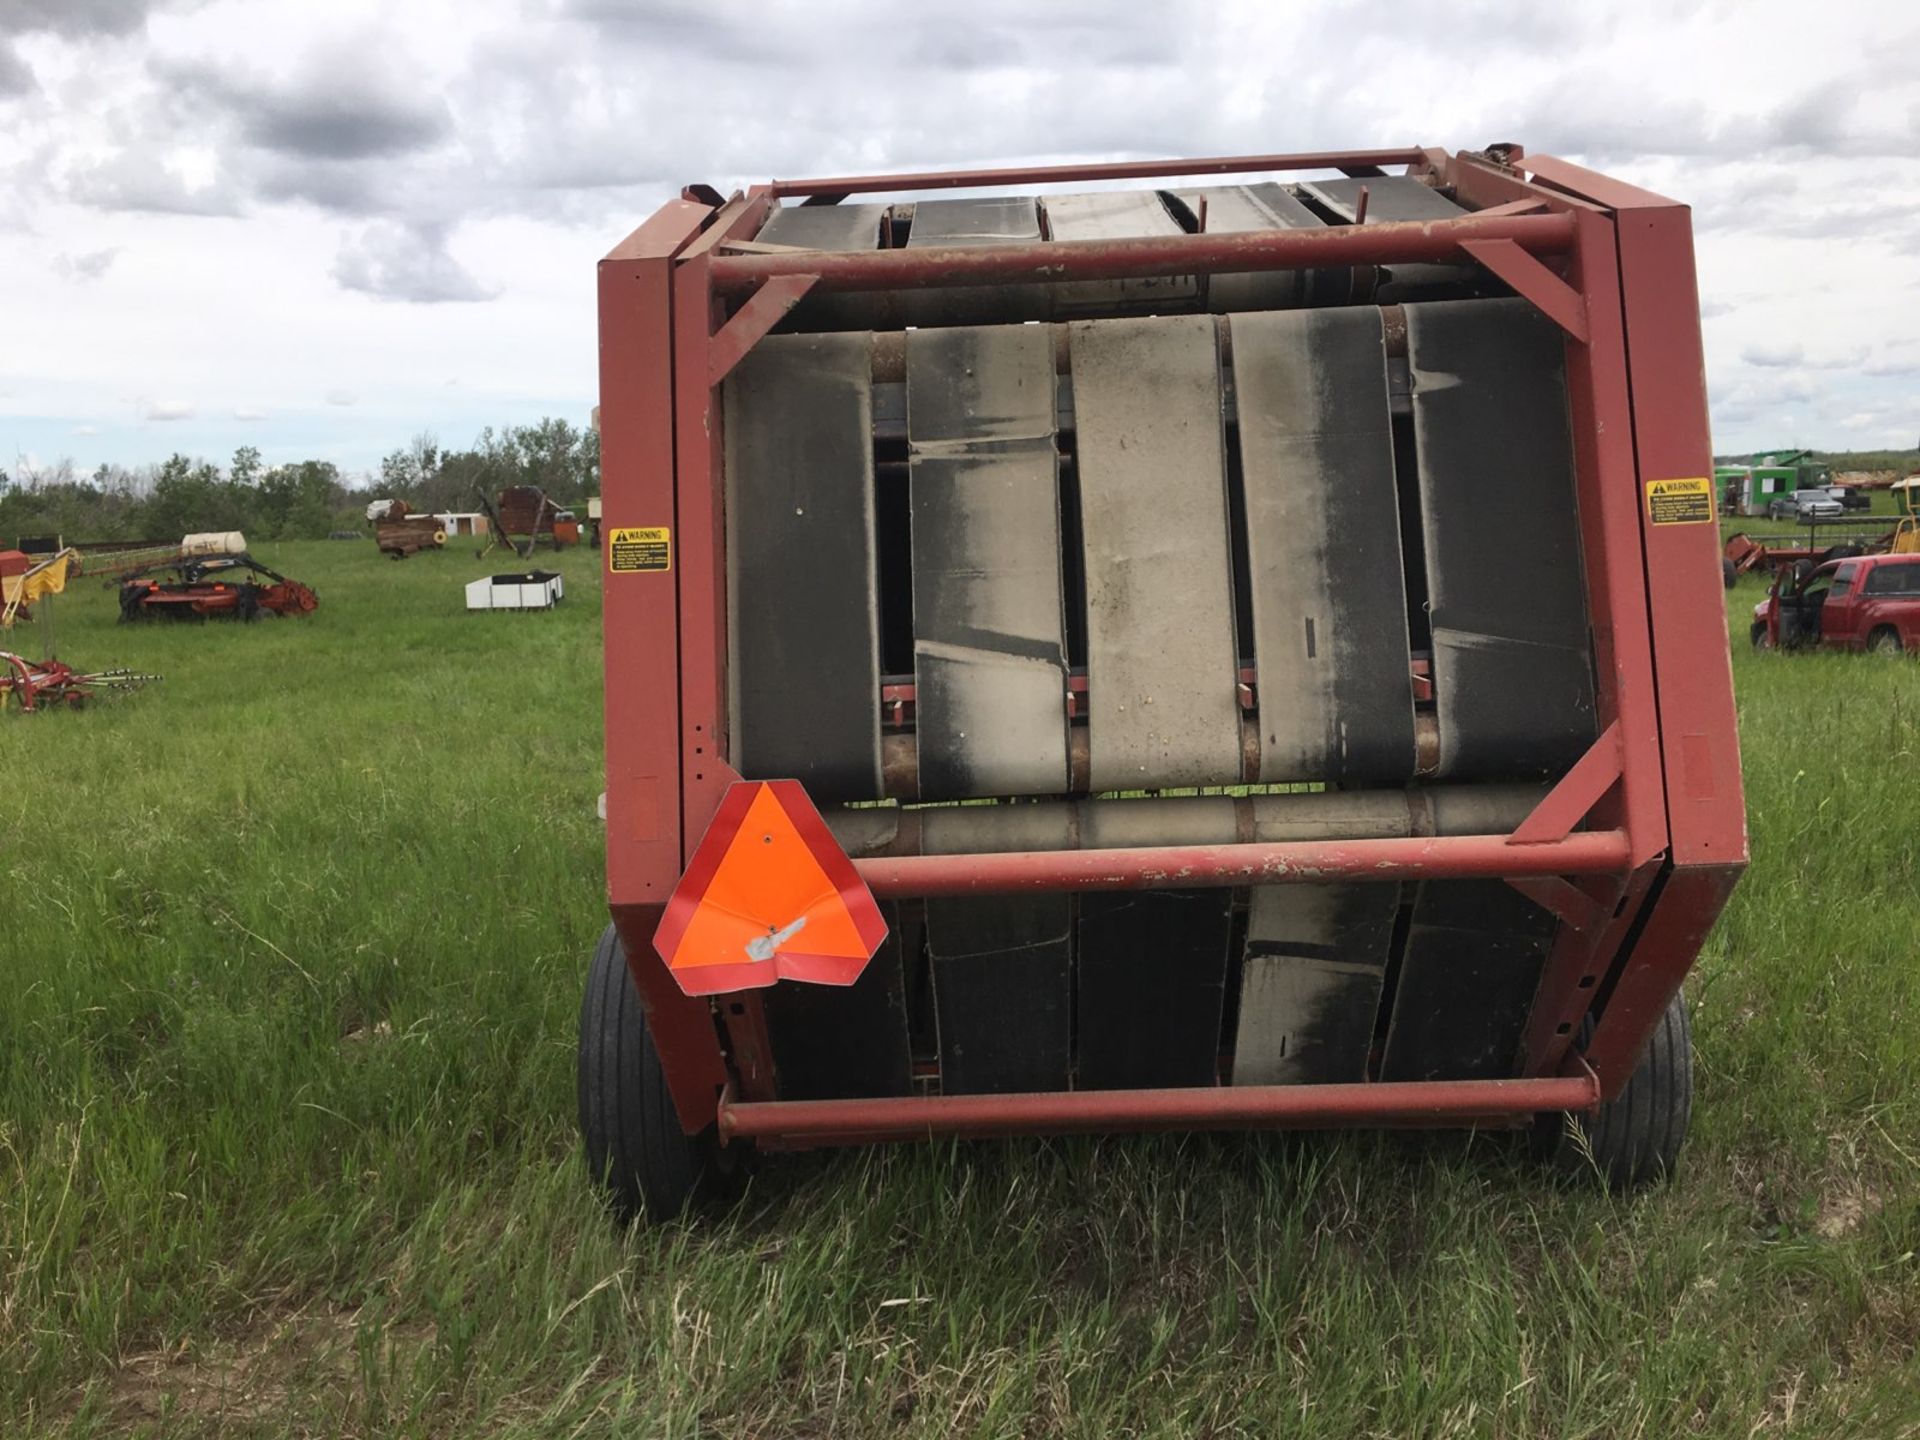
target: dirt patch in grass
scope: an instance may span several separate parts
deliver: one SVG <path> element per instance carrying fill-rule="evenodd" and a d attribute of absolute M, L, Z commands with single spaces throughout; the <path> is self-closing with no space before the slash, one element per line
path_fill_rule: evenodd
<path fill-rule="evenodd" d="M 259 1312 L 239 1333 L 202 1344 L 185 1342 L 173 1348 L 125 1357 L 111 1377 L 106 1406 L 109 1421 L 129 1428 L 148 1424 L 216 1432 L 304 1412 L 331 1416 L 332 1422 L 366 1409 L 369 1376 L 386 1373 L 433 1344 L 434 1328 L 430 1323 L 379 1327 L 376 1333 L 364 1336 L 362 1310 L 329 1307 Z"/>
<path fill-rule="evenodd" d="M 1862 1222 L 1881 1208 L 1882 1198 L 1876 1191 L 1853 1181 L 1822 1195 L 1815 1223 L 1815 1230 L 1822 1238 L 1830 1240 L 1841 1239 L 1857 1230 Z"/>

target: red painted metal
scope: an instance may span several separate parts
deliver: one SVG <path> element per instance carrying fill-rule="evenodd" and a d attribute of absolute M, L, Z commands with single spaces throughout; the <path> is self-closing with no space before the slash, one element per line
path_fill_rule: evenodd
<path fill-rule="evenodd" d="M 844 195 L 890 191 L 918 191 L 1196 176 L 1340 169 L 1369 166 L 1416 165 L 1432 153 L 1415 148 L 1386 149 L 1261 155 L 998 168 L 775 181 L 769 188 L 775 196 Z"/>
<path fill-rule="evenodd" d="M 748 299 L 713 337 L 708 356 L 708 379 L 710 385 L 719 385 L 744 356 L 813 288 L 817 277 L 804 274 L 777 277 L 767 282 Z"/>
<path fill-rule="evenodd" d="M 1471 240 L 1461 246 L 1469 256 L 1489 270 L 1559 325 L 1575 341 L 1585 345 L 1589 338 L 1584 301 L 1580 294 L 1513 240 Z"/>
<path fill-rule="evenodd" d="M 1604 1097 L 1613 1098 L 1627 1082 L 1666 1006 L 1679 989 L 1739 878 L 1742 866 L 1691 866 L 1669 870 L 1656 896 L 1628 960 L 1619 966 L 1610 993 L 1604 996 L 1584 1058 L 1599 1077 Z"/>
<path fill-rule="evenodd" d="M 688 1004 L 647 944 L 663 901 L 728 783 L 722 426 L 714 384 L 801 292 L 1100 279 L 1479 258 L 1577 338 L 1567 351 L 1579 507 L 1603 742 L 1514 836 L 867 859 L 857 869 L 880 896 L 1241 884 L 1353 876 L 1504 877 L 1562 916 L 1518 1067 L 1528 1081 L 1561 1084 L 1540 1109 L 1587 1104 L 1595 1081 L 1568 1047 L 1589 1006 L 1599 1017 L 1590 1055 L 1603 1090 L 1615 1094 L 1737 876 L 1746 849 L 1717 566 L 1695 554 L 1716 527 L 1649 526 L 1640 490 L 1644 480 L 1709 474 L 1690 236 L 1685 211 L 1660 197 L 1516 147 L 1496 158 L 1421 149 L 837 178 L 763 185 L 716 208 L 717 194 L 676 201 L 603 262 L 601 282 L 603 422 L 608 525 L 675 525 L 672 575 L 607 576 L 609 889 L 684 1126 L 712 1124 L 728 1082 L 743 1098 L 723 1108 L 740 1135 L 806 1140 L 1139 1125 L 1143 1103 L 1165 1124 L 1433 1123 L 1432 1103 L 1458 1104 L 1461 1119 L 1523 1114 L 1520 1101 L 1433 1100 L 1448 1088 L 1371 1086 L 1355 1111 L 1315 1111 L 1332 1093 L 1276 1101 L 1260 1118 L 1229 1118 L 1242 1090 L 1074 1094 L 882 1101 L 883 1132 L 779 1102 L 758 996 Z M 1368 176 L 1391 164 L 1437 179 L 1477 214 L 1458 221 L 1072 244 L 836 253 L 728 253 L 729 244 L 751 243 L 776 198 L 1324 168 Z M 911 718 L 911 691 L 890 685 L 881 699 L 892 724 Z"/>
<path fill-rule="evenodd" d="M 1622 869 L 1630 849 L 1628 838 L 1620 831 L 1596 831 L 1534 846 L 1513 846 L 1498 836 L 1423 837 L 1338 841 L 1268 842 L 960 855 L 921 855 L 856 860 L 855 867 L 877 898 L 1005 893 L 1057 890 L 1087 891 L 1237 887 L 1255 884 L 1318 883 L 1341 879 L 1392 880 L 1426 877 L 1497 878 L 1532 875 L 1605 873 Z"/>
<path fill-rule="evenodd" d="M 1511 844 L 1520 845 L 1557 841 L 1567 836 L 1590 812 L 1620 778 L 1622 770 L 1619 743 L 1619 722 L 1615 720 L 1507 839 Z"/>
<path fill-rule="evenodd" d="M 837 1143 L 918 1138 L 944 1134 L 987 1135 L 1167 1129 L 1291 1127 L 1512 1120 L 1542 1112 L 1587 1110 L 1599 1099 L 1597 1086 L 1590 1074 L 1529 1079 L 1213 1087 L 742 1103 L 724 1099 L 718 1116 L 724 1139 L 775 1137 Z"/>
<path fill-rule="evenodd" d="M 1246 273 L 1264 270 L 1459 260 L 1466 241 L 1507 239 L 1535 254 L 1564 253 L 1572 243 L 1573 225 L 1565 215 L 1549 214 L 1337 227 L 996 246 L 765 254 L 721 254 L 711 261 L 712 283 L 720 294 L 739 295 L 776 276 L 813 274 L 822 291 L 869 290 L 1123 279 L 1164 274 Z"/>
<path fill-rule="evenodd" d="M 608 575 L 604 590 L 604 643 L 608 886 L 613 918 L 654 1036 L 677 1113 L 689 1134 L 710 1124 L 728 1073 L 708 1004 L 685 997 L 651 947 L 651 938 L 682 865 L 678 731 L 679 657 L 675 572 Z M 673 256 L 697 235 L 712 213 L 708 206 L 672 200 L 600 263 L 598 280 L 603 527 L 673 525 L 675 488 L 671 289 Z"/>

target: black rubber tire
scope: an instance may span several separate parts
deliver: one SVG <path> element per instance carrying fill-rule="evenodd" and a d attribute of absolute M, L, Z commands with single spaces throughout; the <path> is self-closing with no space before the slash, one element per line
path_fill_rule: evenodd
<path fill-rule="evenodd" d="M 1884 626 L 1875 630 L 1869 637 L 1866 648 L 1870 653 L 1892 657 L 1904 656 L 1905 648 L 1897 630 L 1890 626 Z"/>
<path fill-rule="evenodd" d="M 1736 568 L 1732 560 L 1723 557 L 1722 568 L 1723 588 L 1730 591 L 1735 587 L 1737 576 Z"/>
<path fill-rule="evenodd" d="M 1570 1178 L 1600 1178 L 1612 1191 L 1626 1192 L 1672 1176 L 1688 1134 L 1693 1097 L 1693 1065 L 1689 1016 L 1683 994 L 1676 993 L 1662 1016 L 1627 1085 L 1616 1098 L 1590 1115 L 1555 1113 L 1538 1116 L 1534 1130 L 1535 1153 Z M 1582 1028 L 1583 1042 L 1591 1023 Z"/>
<path fill-rule="evenodd" d="M 739 1145 L 723 1153 L 713 1129 L 689 1137 L 681 1126 L 616 929 L 610 923 L 595 946 L 581 1011 L 578 1063 L 578 1114 L 589 1172 L 621 1216 L 661 1221 L 681 1215 L 697 1194 L 711 1196 L 724 1191 L 739 1172 Z"/>
<path fill-rule="evenodd" d="M 1750 642 L 1753 650 L 1763 652 L 1770 651 L 1774 648 L 1767 625 L 1763 623 L 1756 622 L 1751 625 L 1750 634 Z"/>

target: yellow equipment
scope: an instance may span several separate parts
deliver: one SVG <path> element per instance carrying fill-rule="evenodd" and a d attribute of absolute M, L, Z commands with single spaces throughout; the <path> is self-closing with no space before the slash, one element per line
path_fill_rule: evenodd
<path fill-rule="evenodd" d="M 78 558 L 77 552 L 71 548 L 65 548 L 37 562 L 18 575 L 0 577 L 0 628 L 11 628 L 17 616 L 39 599 L 62 592 Z"/>

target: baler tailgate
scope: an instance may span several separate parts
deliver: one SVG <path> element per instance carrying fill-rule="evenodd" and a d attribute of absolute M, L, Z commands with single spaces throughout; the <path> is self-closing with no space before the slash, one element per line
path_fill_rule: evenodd
<path fill-rule="evenodd" d="M 1694 355 L 1689 317 L 1629 353 L 1618 316 L 1692 291 L 1682 208 L 1500 146 L 1486 152 L 1390 151 L 777 183 L 711 206 L 688 199 L 602 273 L 603 322 L 629 352 L 607 384 L 663 374 L 657 407 L 607 428 L 608 524 L 678 527 L 669 571 L 608 575 L 609 871 L 617 919 L 686 1134 L 780 1144 L 1124 1125 L 1526 1123 L 1533 1112 L 1614 1103 L 1732 880 L 1680 846 L 1672 806 L 1739 848 L 1731 708 L 1712 658 L 1720 617 L 1650 603 L 1711 537 L 1651 531 L 1644 485 L 1704 473 L 1704 402 L 1639 403 L 1668 348 Z M 776 793 L 837 900 L 867 919 L 856 954 L 820 932 L 803 941 L 766 868 L 793 849 L 770 822 L 725 831 L 744 791 Z M 709 900 L 727 918 L 690 959 L 672 927 Z M 1627 210 L 1659 219 L 1670 242 L 1627 265 Z M 1678 1147 L 1663 1140 L 1618 1162 L 1638 1176 Z M 640 685 L 667 690 L 670 727 Z"/>

